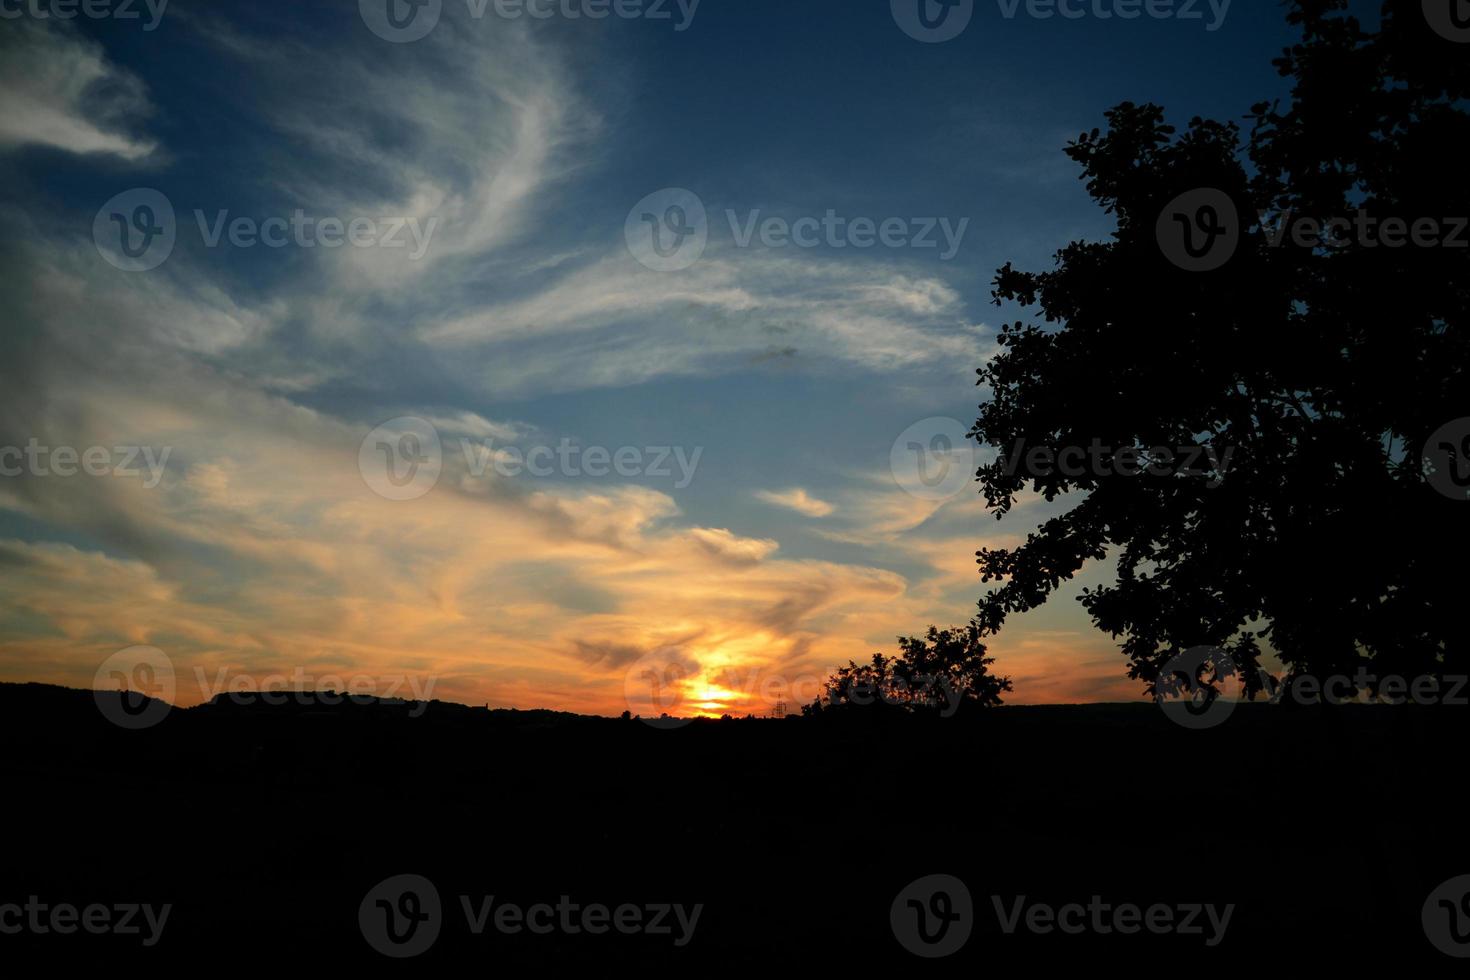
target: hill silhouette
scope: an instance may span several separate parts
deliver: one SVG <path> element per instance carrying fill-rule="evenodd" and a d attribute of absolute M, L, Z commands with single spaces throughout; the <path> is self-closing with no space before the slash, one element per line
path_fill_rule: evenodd
<path fill-rule="evenodd" d="M 632 720 L 361 698 L 330 705 L 223 699 L 170 713 L 150 728 L 128 731 L 106 720 L 91 692 L 34 684 L 0 684 L 0 726 L 10 838 L 1 902 L 171 902 L 164 938 L 150 949 L 124 936 L 3 936 L 15 955 L 122 963 L 146 952 L 149 963 L 218 960 L 224 950 L 268 949 L 271 961 L 296 967 L 374 965 L 383 959 L 365 940 L 356 914 L 367 893 L 391 875 L 423 875 L 442 897 L 443 931 L 415 963 L 580 967 L 614 964 L 708 973 L 923 965 L 900 946 L 889 926 L 890 904 L 911 881 L 940 872 L 964 880 L 974 897 L 974 933 L 947 968 L 1107 961 L 1216 963 L 1449 962 L 1425 942 L 1419 911 L 1434 886 L 1468 867 L 1456 806 L 1462 708 L 1349 706 L 1314 711 L 1243 703 L 1225 725 L 1199 732 L 1179 728 L 1153 704 L 999 708 L 946 720 L 878 711 L 775 720 L 699 721 L 668 731 Z M 1210 948 L 1198 936 L 1005 934 L 991 899 L 1085 903 L 1096 895 L 1112 902 L 1233 904 L 1229 933 Z M 472 934 L 460 898 L 478 902 L 684 903 L 704 909 L 686 946 L 656 935 Z"/>

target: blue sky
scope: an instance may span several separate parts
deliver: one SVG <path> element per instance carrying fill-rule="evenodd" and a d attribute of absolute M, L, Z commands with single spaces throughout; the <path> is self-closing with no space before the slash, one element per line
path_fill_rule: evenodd
<path fill-rule="evenodd" d="M 1285 94 L 1269 60 L 1293 39 L 1277 4 L 1234 2 L 1215 31 L 1208 3 L 1201 19 L 1100 19 L 1091 0 L 1077 19 L 1004 16 L 1002 4 L 977 2 L 965 32 L 940 44 L 909 38 L 886 1 L 702 0 L 683 31 L 672 20 L 470 17 L 464 0 L 444 0 L 439 22 L 421 39 L 399 44 L 374 34 L 357 2 L 273 5 L 172 0 L 152 30 L 136 19 L 41 19 L 12 0 L 2 23 L 1 206 L 16 236 L 5 246 L 8 359 L 0 447 L 168 447 L 159 477 L 67 476 L 30 464 L 0 484 L 0 677 L 89 683 L 96 665 L 129 643 L 163 650 L 196 700 L 199 676 L 283 674 L 305 663 L 339 675 L 434 677 L 441 698 L 514 705 L 620 710 L 631 670 L 651 656 L 684 664 L 700 710 L 763 710 L 775 690 L 889 646 L 895 633 L 968 618 L 979 592 L 975 548 L 1014 540 L 1062 503 L 1031 501 L 997 525 L 972 490 L 911 494 L 893 464 L 894 442 L 914 424 L 969 423 L 982 396 L 972 382 L 1007 311 L 989 304 L 989 279 L 1006 260 L 1036 269 L 1067 241 L 1109 233 L 1061 148 L 1121 100 L 1160 102 L 1179 126 L 1195 115 L 1239 120 L 1254 101 Z M 1133 696 L 1119 657 L 1069 598 L 1013 624 L 993 647 L 1023 702 Z M 968 222 L 953 258 L 932 247 L 740 247 L 731 225 L 766 217 Z M 699 452 L 692 475 L 473 472 L 460 446 L 498 451 L 562 445 Z M 425 248 L 210 245 L 204 227 L 239 218 L 256 227 L 298 211 L 313 221 L 418 222 Z M 634 205 L 671 187 L 691 191 L 707 213 L 708 247 L 689 267 L 657 272 L 637 262 L 624 231 Z M 93 233 L 133 214 L 137 188 L 157 190 L 174 210 L 174 247 L 156 268 L 129 272 Z M 432 487 L 412 499 L 389 499 L 361 461 L 414 427 L 422 419 L 440 442 Z"/>

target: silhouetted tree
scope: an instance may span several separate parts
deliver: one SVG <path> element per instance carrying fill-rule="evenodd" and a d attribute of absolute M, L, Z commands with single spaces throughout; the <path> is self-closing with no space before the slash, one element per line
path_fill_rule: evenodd
<path fill-rule="evenodd" d="M 948 714 L 951 709 L 964 705 L 989 706 L 1002 704 L 1001 694 L 1013 688 L 1010 679 L 993 676 L 988 669 L 995 659 L 987 657 L 978 623 L 972 622 L 966 626 L 941 630 L 931 625 L 924 637 L 899 637 L 900 655 L 891 658 L 875 652 L 870 662 L 860 665 L 854 662 L 838 669 L 828 680 L 824 694 L 802 711 L 809 716 L 833 709 L 888 706 L 907 711 L 930 711 Z"/>
<path fill-rule="evenodd" d="M 1431 433 L 1470 413 L 1466 327 L 1470 304 L 1470 248 L 1384 245 L 1339 225 L 1325 245 L 1295 236 L 1334 219 L 1431 219 L 1463 239 L 1470 201 L 1462 156 L 1470 138 L 1465 102 L 1470 56 L 1431 28 L 1419 0 L 1386 3 L 1376 31 L 1343 14 L 1344 0 L 1294 0 L 1288 15 L 1303 37 L 1275 63 L 1293 85 L 1289 103 L 1253 106 L 1245 148 L 1237 125 L 1195 118 L 1178 134 L 1155 105 L 1122 104 L 1107 114 L 1108 130 L 1082 134 L 1065 152 L 1081 165 L 1089 194 L 1117 220 L 1111 241 L 1070 243 L 1049 272 L 998 271 L 993 298 L 1035 308 L 1047 326 L 1015 322 L 1002 328 L 999 355 L 977 373 L 991 391 L 971 435 L 1000 453 L 978 473 L 989 508 L 1002 517 L 1028 485 L 1047 498 L 1086 492 L 1067 513 L 1044 522 L 1020 547 L 977 552 L 984 582 L 1001 582 L 979 604 L 983 632 L 998 631 L 1009 613 L 1037 607 L 1089 560 L 1115 559 L 1117 580 L 1080 598 L 1098 627 L 1121 638 L 1132 676 L 1151 686 L 1171 654 L 1197 644 L 1224 645 L 1243 668 L 1253 668 L 1264 642 L 1295 672 L 1350 673 L 1361 663 L 1410 676 L 1468 669 L 1462 583 L 1445 559 L 1466 551 L 1470 504 L 1428 486 L 1423 453 Z M 1212 271 L 1188 271 L 1170 261 L 1161 246 L 1160 221 L 1188 223 L 1196 248 L 1238 235 L 1233 256 Z M 1101 475 L 1118 464 L 1161 462 L 1127 455 L 1153 446 L 1207 448 L 1196 475 Z M 1106 466 L 1069 476 L 1026 458 L 1032 447 L 1103 447 Z M 1240 217 L 1198 199 L 1169 214 L 1181 195 L 1203 188 L 1224 191 Z M 1469 427 L 1450 452 L 1456 484 L 1468 485 Z"/>

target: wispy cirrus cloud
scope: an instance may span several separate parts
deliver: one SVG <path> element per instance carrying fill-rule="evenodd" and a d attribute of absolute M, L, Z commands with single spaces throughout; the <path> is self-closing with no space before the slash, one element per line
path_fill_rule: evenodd
<path fill-rule="evenodd" d="M 56 29 L 27 27 L 21 57 L 69 67 L 72 78 L 7 86 L 0 152 L 35 144 L 126 159 L 145 181 L 177 196 L 181 242 L 164 265 L 132 275 L 101 262 L 88 233 L 100 200 L 73 200 L 62 218 L 3 204 L 17 229 L 0 276 L 14 339 L 0 392 L 0 444 L 168 446 L 169 464 L 157 488 L 126 479 L 17 477 L 0 484 L 0 550 L 0 675 L 90 685 L 94 666 L 124 643 L 155 643 L 185 668 L 265 672 L 300 663 L 341 663 L 375 673 L 417 671 L 439 678 L 438 696 L 478 703 L 620 711 L 627 665 L 652 651 L 673 649 L 701 683 L 720 687 L 732 673 L 817 676 L 927 623 L 962 618 L 973 592 L 973 506 L 916 500 L 863 474 L 755 471 L 729 493 L 822 520 L 807 540 L 781 540 L 758 505 L 715 510 L 719 485 L 667 492 L 633 483 L 534 482 L 471 466 L 452 443 L 576 438 L 581 423 L 619 432 L 679 425 L 707 409 L 701 400 L 616 402 L 623 389 L 799 369 L 821 378 L 963 379 L 989 351 L 988 330 L 973 322 L 950 273 L 890 258 L 717 247 L 683 273 L 653 273 L 624 251 L 621 227 L 567 232 L 564 192 L 606 167 L 614 137 L 571 51 L 525 21 L 443 25 L 427 39 L 400 47 L 302 22 L 267 36 L 221 15 L 189 13 L 179 24 L 231 66 L 232 86 L 209 92 L 229 107 L 228 146 L 190 145 L 187 174 L 137 129 L 154 107 L 141 78 L 113 64 L 98 46 Z M 194 208 L 243 215 L 395 216 L 437 223 L 422 260 L 378 249 L 210 252 L 190 230 Z M 374 493 L 358 468 L 362 440 L 384 417 L 416 414 L 446 437 L 440 483 L 420 500 L 390 501 Z M 749 434 L 731 423 L 705 458 L 738 457 Z M 606 396 L 580 419 L 561 399 Z M 162 112 L 189 93 L 156 91 Z M 722 706 L 765 710 L 749 693 Z"/>
<path fill-rule="evenodd" d="M 914 280 L 892 264 L 815 257 L 792 257 L 735 249 L 713 252 L 689 269 L 670 274 L 647 270 L 616 248 L 608 256 L 566 273 L 550 284 L 517 299 L 489 304 L 420 326 L 419 335 L 429 347 L 484 359 L 483 380 L 501 389 L 562 390 L 637 384 L 668 376 L 695 376 L 743 370 L 776 350 L 814 367 L 836 364 L 886 372 L 912 367 L 969 372 L 989 348 L 988 329 L 969 323 L 953 290 L 935 279 Z"/>
<path fill-rule="evenodd" d="M 833 513 L 835 506 L 810 494 L 803 488 L 799 487 L 781 491 L 760 490 L 756 494 L 757 498 L 774 506 L 786 508 L 809 517 L 825 517 Z"/>
<path fill-rule="evenodd" d="M 139 78 L 109 61 L 101 46 L 66 28 L 22 19 L 9 22 L 0 36 L 0 148 L 39 145 L 79 154 L 108 154 L 133 162 L 155 153 L 157 143 L 140 133 L 140 126 L 153 111 L 146 87 Z"/>

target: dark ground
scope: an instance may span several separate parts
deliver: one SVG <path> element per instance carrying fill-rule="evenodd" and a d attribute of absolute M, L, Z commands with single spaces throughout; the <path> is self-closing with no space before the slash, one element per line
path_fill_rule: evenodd
<path fill-rule="evenodd" d="M 1447 706 L 1302 708 L 1244 704 L 1218 729 L 1185 731 L 1152 705 L 1008 707 L 942 722 L 893 717 L 698 722 L 667 731 L 637 721 L 379 702 L 331 707 L 226 702 L 170 712 L 158 726 L 129 732 L 106 721 L 91 693 L 37 685 L 0 685 L 5 837 L 0 903 L 173 903 L 158 945 L 144 949 L 138 935 L 0 935 L 0 962 L 93 960 L 294 971 L 312 966 L 473 967 L 490 973 L 507 966 L 655 967 L 683 975 L 860 971 L 952 972 L 1065 963 L 1205 973 L 1228 967 L 1396 966 L 1435 976 L 1466 968 L 1428 944 L 1420 909 L 1437 884 L 1470 871 L 1464 812 L 1466 710 Z M 1003 934 L 990 896 L 1048 902 L 1235 903 L 1225 941 L 1210 949 L 1202 936 Z M 517 903 L 704 903 L 692 941 L 678 949 L 670 936 L 470 934 L 457 896 Z M 922 960 L 901 948 L 889 924 L 890 903 L 911 880 L 938 872 L 963 879 L 975 900 L 974 934 L 953 957 Z M 430 878 L 445 903 L 440 938 L 420 957 L 394 962 L 371 949 L 358 926 L 358 905 L 378 881 L 407 872 Z"/>

